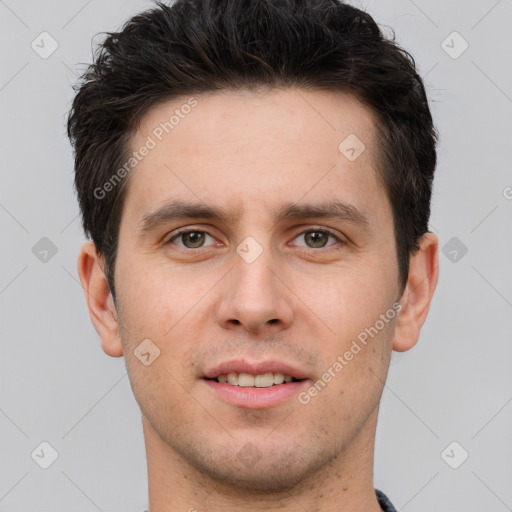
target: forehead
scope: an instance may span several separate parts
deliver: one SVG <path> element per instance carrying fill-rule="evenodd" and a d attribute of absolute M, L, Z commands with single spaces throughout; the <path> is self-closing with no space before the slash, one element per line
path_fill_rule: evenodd
<path fill-rule="evenodd" d="M 126 202 L 141 216 L 173 197 L 203 201 L 218 206 L 230 205 L 240 213 L 250 204 L 259 205 L 266 211 L 274 211 L 284 204 L 295 203 L 306 197 L 314 202 L 340 199 L 363 210 L 378 210 L 377 205 L 385 206 L 386 199 L 377 177 L 376 163 L 375 120 L 371 110 L 351 96 L 344 93 L 298 89 L 280 89 L 265 93 L 246 91 L 224 91 L 174 99 L 151 108 L 141 120 L 139 129 L 132 139 L 131 150 L 138 151 L 145 146 L 150 147 L 131 172 Z"/>

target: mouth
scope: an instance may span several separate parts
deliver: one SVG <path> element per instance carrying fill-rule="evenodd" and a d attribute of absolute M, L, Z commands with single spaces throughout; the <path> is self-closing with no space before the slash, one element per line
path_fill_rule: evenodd
<path fill-rule="evenodd" d="M 207 380 L 213 381 L 234 386 L 247 387 L 266 388 L 288 383 L 301 381 L 307 379 L 298 379 L 288 374 L 277 372 L 268 372 L 261 374 L 253 375 L 249 373 L 241 372 L 228 372 L 220 375 L 214 378 L 204 378 Z"/>
<path fill-rule="evenodd" d="M 290 365 L 277 361 L 251 362 L 244 360 L 237 360 L 222 363 L 208 370 L 201 378 L 215 397 L 236 407 L 254 409 L 276 407 L 310 385 L 311 379 L 302 371 Z"/>

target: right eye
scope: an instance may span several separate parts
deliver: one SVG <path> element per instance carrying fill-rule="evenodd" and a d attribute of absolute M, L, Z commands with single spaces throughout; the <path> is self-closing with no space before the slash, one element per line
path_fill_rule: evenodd
<path fill-rule="evenodd" d="M 166 244 L 174 243 L 174 240 L 181 240 L 183 245 L 175 244 L 179 247 L 187 249 L 195 249 L 204 247 L 204 243 L 207 236 L 215 240 L 213 236 L 203 230 L 195 229 L 185 229 L 179 231 L 171 238 L 170 238 Z"/>

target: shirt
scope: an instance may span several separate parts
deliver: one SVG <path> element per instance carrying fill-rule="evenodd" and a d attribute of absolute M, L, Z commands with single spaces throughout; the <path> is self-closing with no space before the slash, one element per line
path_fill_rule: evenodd
<path fill-rule="evenodd" d="M 381 491 L 376 489 L 375 491 L 376 493 L 379 504 L 383 511 L 384 512 L 397 512 L 395 507 L 392 504 L 385 494 Z M 147 512 L 147 510 L 146 510 L 142 512 Z"/>
<path fill-rule="evenodd" d="M 385 494 L 381 491 L 376 489 L 375 491 L 377 496 L 378 501 L 380 506 L 384 512 L 397 512 L 396 509 Z"/>

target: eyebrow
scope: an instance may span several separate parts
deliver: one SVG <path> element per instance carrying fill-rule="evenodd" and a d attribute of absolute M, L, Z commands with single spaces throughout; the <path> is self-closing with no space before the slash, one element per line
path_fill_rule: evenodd
<path fill-rule="evenodd" d="M 172 221 L 192 219 L 201 220 L 213 220 L 227 224 L 233 224 L 239 215 L 240 210 L 230 211 L 220 206 L 212 206 L 199 202 L 192 202 L 176 199 L 168 202 L 156 210 L 143 216 L 138 228 L 140 237 Z M 313 204 L 285 203 L 279 207 L 270 210 L 271 216 L 274 223 L 287 220 L 298 220 L 312 218 L 328 219 L 347 222 L 368 230 L 371 226 L 368 213 L 353 205 L 340 200 L 334 200 Z"/>

